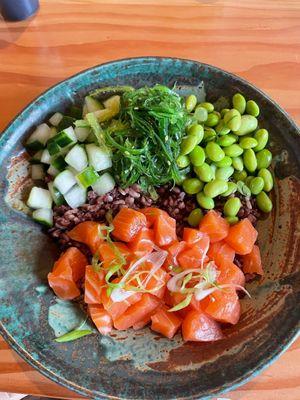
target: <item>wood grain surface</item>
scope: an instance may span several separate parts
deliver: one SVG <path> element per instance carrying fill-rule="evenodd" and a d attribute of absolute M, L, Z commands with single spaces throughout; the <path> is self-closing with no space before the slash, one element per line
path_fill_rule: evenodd
<path fill-rule="evenodd" d="M 296 121 L 300 122 L 300 0 L 129 0 L 42 0 L 38 15 L 26 21 L 15 23 L 6 23 L 0 19 L 0 132 L 14 116 L 34 98 L 50 86 L 71 75 L 96 64 L 121 58 L 151 55 L 189 58 L 216 65 L 241 76 L 258 86 L 285 108 Z M 298 340 L 278 361 L 255 379 L 238 389 L 221 397 L 233 400 L 300 400 L 300 341 Z M 0 391 L 8 391 L 74 399 L 79 397 L 41 376 L 14 353 L 0 337 Z"/>

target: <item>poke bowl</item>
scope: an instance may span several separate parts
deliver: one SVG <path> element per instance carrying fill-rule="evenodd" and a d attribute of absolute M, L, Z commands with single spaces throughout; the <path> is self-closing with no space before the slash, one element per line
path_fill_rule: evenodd
<path fill-rule="evenodd" d="M 23 358 L 47 377 L 89 398 L 152 399 L 204 399 L 234 388 L 254 376 L 278 357 L 295 338 L 299 330 L 300 301 L 299 240 L 300 141 L 298 128 L 288 115 L 261 91 L 242 79 L 215 67 L 194 61 L 171 58 L 144 57 L 117 61 L 93 67 L 58 84 L 37 98 L 16 117 L 0 136 L 0 188 L 1 198 L 0 221 L 0 333 Z"/>

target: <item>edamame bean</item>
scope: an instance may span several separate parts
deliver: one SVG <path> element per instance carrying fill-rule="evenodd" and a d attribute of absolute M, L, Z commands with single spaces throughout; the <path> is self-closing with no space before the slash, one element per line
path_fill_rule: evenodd
<path fill-rule="evenodd" d="M 190 226 L 194 227 L 198 227 L 200 222 L 203 217 L 203 213 L 201 209 L 199 208 L 195 208 L 194 211 L 193 209 L 189 215 L 187 220 Z"/>
<path fill-rule="evenodd" d="M 196 107 L 197 101 L 197 100 L 196 96 L 192 94 L 187 97 L 185 102 L 185 106 L 188 112 L 194 111 L 192 110 Z"/>
<path fill-rule="evenodd" d="M 204 130 L 204 135 L 203 140 L 204 142 L 208 142 L 214 140 L 217 135 L 214 129 L 213 128 L 205 127 Z"/>
<path fill-rule="evenodd" d="M 215 112 L 211 112 L 213 113 L 208 114 L 207 120 L 205 121 L 205 125 L 209 127 L 213 127 L 217 125 L 218 125 L 220 118 Z"/>
<path fill-rule="evenodd" d="M 176 162 L 179 168 L 186 168 L 190 163 L 189 157 L 188 157 L 185 155 L 181 155 L 177 158 Z"/>
<path fill-rule="evenodd" d="M 235 109 L 230 109 L 224 116 L 224 121 L 226 125 L 230 130 L 235 131 L 239 129 L 241 125 L 241 114 Z"/>
<path fill-rule="evenodd" d="M 232 158 L 232 166 L 233 166 L 235 170 L 240 171 L 242 171 L 244 168 L 243 160 L 242 157 L 239 156 L 237 157 Z"/>
<path fill-rule="evenodd" d="M 229 167 L 222 167 L 217 169 L 215 174 L 215 178 L 218 179 L 222 180 L 227 181 L 234 172 L 234 168 L 231 166 L 227 166 Z"/>
<path fill-rule="evenodd" d="M 228 187 L 227 191 L 226 191 L 220 195 L 223 197 L 227 197 L 236 192 L 237 188 L 237 187 L 236 183 L 232 182 L 228 182 Z"/>
<path fill-rule="evenodd" d="M 258 176 L 262 178 L 264 181 L 264 185 L 263 190 L 266 192 L 268 192 L 272 190 L 273 186 L 273 178 L 271 173 L 268 169 L 264 168 L 263 168 L 258 172 Z"/>
<path fill-rule="evenodd" d="M 233 175 L 234 180 L 237 181 L 245 181 L 245 180 L 247 177 L 247 172 L 244 170 L 240 171 L 236 171 Z"/>
<path fill-rule="evenodd" d="M 204 107 L 208 112 L 209 113 L 210 113 L 214 111 L 214 105 L 211 103 L 207 102 L 203 102 L 199 104 L 199 106 Z"/>
<path fill-rule="evenodd" d="M 216 142 L 218 144 L 222 147 L 227 147 L 236 142 L 237 140 L 235 136 L 231 134 L 227 134 L 226 136 L 219 137 Z"/>
<path fill-rule="evenodd" d="M 230 217 L 235 217 L 238 213 L 241 207 L 241 202 L 239 198 L 237 197 L 233 197 L 229 199 L 228 199 L 224 205 L 224 212 L 225 216 Z"/>
<path fill-rule="evenodd" d="M 263 168 L 267 168 L 270 166 L 272 159 L 272 154 L 268 149 L 264 149 L 256 153 L 257 163 L 257 167 L 259 170 Z"/>
<path fill-rule="evenodd" d="M 200 166 L 194 168 L 194 171 L 201 181 L 206 182 L 210 182 L 213 178 L 213 172 L 210 166 L 206 163 L 205 163 Z"/>
<path fill-rule="evenodd" d="M 189 158 L 191 162 L 194 166 L 201 166 L 205 161 L 205 157 L 206 157 L 204 149 L 198 145 L 189 153 Z"/>
<path fill-rule="evenodd" d="M 214 198 L 220 195 L 226 191 L 228 190 L 228 184 L 226 181 L 218 179 L 216 179 L 210 182 L 205 185 L 203 190 L 205 195 L 209 197 Z"/>
<path fill-rule="evenodd" d="M 255 152 L 257 152 L 265 148 L 266 145 L 268 141 L 269 135 L 268 131 L 265 129 L 261 129 L 257 130 L 254 136 L 258 143 L 256 147 L 254 149 Z"/>
<path fill-rule="evenodd" d="M 239 142 L 240 147 L 242 147 L 244 149 L 250 149 L 256 147 L 258 143 L 257 140 L 251 137 L 243 137 Z"/>
<path fill-rule="evenodd" d="M 205 150 L 206 154 L 209 158 L 212 161 L 217 162 L 221 160 L 225 157 L 225 153 L 224 152 L 220 146 L 214 142 L 209 142 L 206 146 Z"/>
<path fill-rule="evenodd" d="M 200 206 L 205 209 L 213 209 L 214 207 L 214 202 L 213 198 L 207 196 L 202 192 L 201 192 L 196 195 L 196 197 L 197 201 Z"/>
<path fill-rule="evenodd" d="M 249 189 L 250 187 L 251 182 L 254 178 L 254 176 L 250 175 L 251 176 L 247 176 L 245 180 L 244 181 L 244 182 Z"/>
<path fill-rule="evenodd" d="M 258 121 L 257 120 L 254 116 L 246 114 L 247 115 L 242 115 L 241 119 L 241 123 L 239 128 L 235 130 L 232 129 L 236 135 L 241 136 L 247 135 L 248 134 L 252 132 L 256 129 L 258 125 Z"/>
<path fill-rule="evenodd" d="M 227 135 L 230 131 L 230 130 L 226 125 L 223 120 L 220 120 L 218 124 L 215 129 L 218 135 L 222 136 Z"/>
<path fill-rule="evenodd" d="M 234 109 L 238 110 L 240 114 L 243 114 L 245 112 L 246 106 L 246 101 L 244 97 L 244 96 L 239 93 L 237 93 L 233 96 L 232 100 L 233 106 Z"/>
<path fill-rule="evenodd" d="M 190 153 L 195 147 L 198 143 L 198 140 L 196 136 L 192 135 L 188 135 L 182 139 L 181 146 L 181 155 L 186 155 Z"/>
<path fill-rule="evenodd" d="M 240 156 L 243 152 L 243 150 L 240 146 L 236 144 L 233 144 L 229 146 L 224 148 L 224 151 L 227 156 L 232 157 L 236 157 Z"/>
<path fill-rule="evenodd" d="M 249 172 L 253 172 L 257 169 L 258 165 L 258 161 L 254 152 L 253 149 L 246 149 L 243 155 L 243 161 L 246 168 Z"/>
<path fill-rule="evenodd" d="M 223 159 L 218 162 L 215 163 L 215 164 L 218 168 L 227 167 L 231 166 L 232 164 L 232 159 L 230 157 L 226 156 Z"/>
<path fill-rule="evenodd" d="M 255 101 L 251 100 L 248 100 L 246 104 L 246 110 L 247 114 L 251 115 L 255 117 L 257 117 L 259 115 L 260 111 L 259 107 Z"/>
<path fill-rule="evenodd" d="M 264 186 L 264 182 L 263 178 L 259 177 L 254 177 L 251 181 L 249 186 L 250 190 L 253 195 L 257 195 L 262 191 Z"/>
<path fill-rule="evenodd" d="M 197 139 L 197 143 L 195 144 L 199 144 L 202 140 L 204 135 L 204 129 L 202 125 L 198 124 L 193 124 L 195 125 L 191 125 L 188 130 L 188 135 L 195 136 Z"/>
<path fill-rule="evenodd" d="M 256 196 L 257 205 L 260 210 L 266 213 L 272 212 L 271 211 L 273 207 L 272 202 L 268 195 L 263 191 Z"/>
<path fill-rule="evenodd" d="M 201 106 L 197 106 L 194 113 L 194 117 L 196 118 L 198 122 L 204 122 L 206 121 L 208 117 L 208 113 L 206 109 L 205 108 Z"/>
<path fill-rule="evenodd" d="M 215 178 L 217 168 L 215 164 L 212 163 L 210 166 L 210 167 L 212 171 L 213 177 L 213 181 Z"/>
<path fill-rule="evenodd" d="M 229 111 L 231 110 L 227 108 L 223 108 L 225 109 L 222 109 L 220 115 L 221 113 L 221 118 L 223 118 L 225 114 Z"/>
<path fill-rule="evenodd" d="M 236 216 L 232 217 L 228 216 L 229 217 L 225 217 L 225 218 L 230 225 L 232 225 L 236 224 L 239 220 L 240 219 Z"/>
<path fill-rule="evenodd" d="M 184 190 L 187 194 L 195 194 L 201 191 L 203 187 L 203 182 L 196 178 L 188 178 L 184 180 L 182 185 Z"/>

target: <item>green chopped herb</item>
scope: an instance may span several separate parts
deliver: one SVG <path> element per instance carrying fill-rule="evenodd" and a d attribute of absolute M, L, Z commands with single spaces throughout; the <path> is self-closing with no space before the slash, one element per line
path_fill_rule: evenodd
<path fill-rule="evenodd" d="M 93 333 L 91 330 L 82 330 L 76 329 L 63 335 L 55 339 L 56 342 L 61 343 L 72 341 L 80 338 Z"/>

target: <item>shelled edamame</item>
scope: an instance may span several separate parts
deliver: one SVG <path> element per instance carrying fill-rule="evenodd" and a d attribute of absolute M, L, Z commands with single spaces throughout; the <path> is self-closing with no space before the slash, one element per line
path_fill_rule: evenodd
<path fill-rule="evenodd" d="M 181 153 L 176 161 L 180 169 L 190 169 L 190 173 L 181 185 L 187 194 L 195 194 L 200 208 L 193 210 L 188 220 L 191 226 L 196 226 L 196 222 L 202 218 L 201 209 L 208 210 L 214 208 L 215 204 L 214 199 L 219 196 L 224 199 L 224 214 L 230 223 L 234 223 L 238 221 L 237 214 L 242 204 L 239 197 L 234 197 L 236 192 L 247 197 L 252 196 L 256 197 L 256 204 L 261 211 L 269 213 L 272 209 L 272 202 L 268 194 L 273 189 L 274 183 L 272 173 L 269 169 L 272 161 L 272 153 L 266 148 L 269 138 L 269 132 L 260 125 L 258 118 L 261 112 L 259 105 L 252 99 L 247 99 L 240 93 L 235 93 L 231 100 L 232 108 L 226 108 L 218 109 L 217 105 L 221 103 L 217 101 L 213 103 L 207 102 L 197 103 L 195 96 L 191 95 L 186 100 L 186 108 L 191 118 L 191 123 L 187 129 L 187 133 L 181 144 Z"/>

